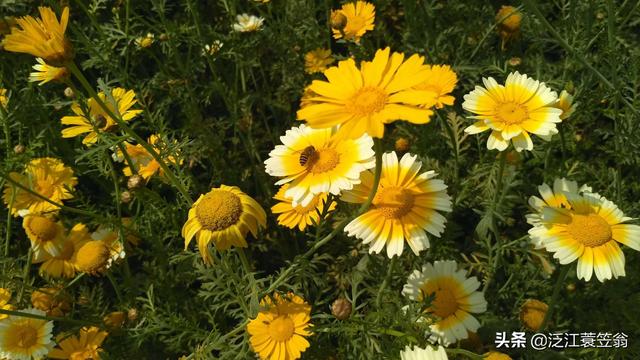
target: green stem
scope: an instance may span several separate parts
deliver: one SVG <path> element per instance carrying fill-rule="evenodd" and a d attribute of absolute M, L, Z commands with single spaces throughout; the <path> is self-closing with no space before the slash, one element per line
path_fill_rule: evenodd
<path fill-rule="evenodd" d="M 87 326 L 85 325 L 101 327 L 101 324 L 78 320 L 60 317 L 46 316 L 22 312 L 20 311 L 8 310 L 0 308 L 0 314 L 30 318 L 43 320 L 63 322 L 73 324 Z"/>
<path fill-rule="evenodd" d="M 394 255 L 390 261 L 390 262 L 387 273 L 378 291 L 375 301 L 376 307 L 380 308 L 381 298 L 382 300 L 382 295 L 384 291 L 388 285 L 391 279 L 393 271 L 394 268 L 398 258 L 398 256 Z"/>
<path fill-rule="evenodd" d="M 269 294 L 284 282 L 292 271 L 298 266 L 299 260 L 307 259 L 316 252 L 315 251 L 325 244 L 342 231 L 348 222 L 364 213 L 370 206 L 376 194 L 380 180 L 382 169 L 382 145 L 381 140 L 376 138 L 374 142 L 376 161 L 376 165 L 374 173 L 374 180 L 371 191 L 366 201 L 361 206 L 355 215 L 351 218 L 345 219 L 338 223 L 336 227 L 333 231 L 320 240 L 314 243 L 314 245 L 296 261 L 290 265 L 287 269 L 280 273 L 278 277 L 264 292 L 265 294 Z"/>
<path fill-rule="evenodd" d="M 498 228 L 495 214 L 502 195 L 502 191 L 504 172 L 506 163 L 507 151 L 505 150 L 500 153 L 499 165 L 494 196 L 490 209 L 491 223 L 491 229 L 495 238 L 495 246 L 500 242 L 500 233 Z M 500 252 L 497 253 L 494 259 L 493 246 L 487 236 L 487 244 L 489 261 L 492 265 L 491 272 L 487 278 L 483 288 L 483 293 L 487 290 L 492 280 L 495 269 L 495 265 L 497 265 L 498 259 Z"/>
<path fill-rule="evenodd" d="M 115 115 L 111 110 L 98 95 L 81 71 L 73 61 L 71 61 L 66 64 L 67 68 L 71 71 L 81 84 L 85 90 L 112 119 L 117 122 L 119 127 L 138 142 L 159 164 L 162 169 L 169 180 L 181 194 L 190 207 L 193 203 L 193 201 L 184 185 L 179 180 L 164 160 L 156 150 L 130 127 L 120 117 Z"/>
<path fill-rule="evenodd" d="M 2 120 L 5 138 L 6 152 L 6 156 L 8 157 L 12 149 L 11 148 L 11 140 L 10 129 L 8 112 L 7 111 L 1 103 L 0 105 L 0 115 Z"/>
<path fill-rule="evenodd" d="M 251 292 L 251 299 L 250 306 L 251 304 L 250 312 L 249 316 L 253 317 L 255 311 L 254 306 L 258 304 L 258 291 L 255 278 L 243 248 L 238 247 L 237 250 L 240 259 L 245 272 L 249 276 Z"/>
<path fill-rule="evenodd" d="M 27 260 L 24 267 L 23 272 L 23 279 L 17 298 L 17 303 L 20 303 L 24 294 L 25 287 L 29 281 L 30 269 L 32 262 L 33 251 L 32 248 L 29 248 L 28 253 Z"/>
<path fill-rule="evenodd" d="M 111 284 L 114 289 L 117 298 L 119 303 L 122 304 L 123 304 L 123 300 L 122 295 L 117 284 L 115 280 L 111 274 L 107 272 L 106 275 Z"/>
<path fill-rule="evenodd" d="M 11 230 L 12 222 L 13 216 L 12 218 L 11 210 L 15 201 L 15 196 L 16 194 L 15 187 L 12 187 L 10 199 L 9 204 L 9 209 L 7 212 L 6 225 L 5 223 L 6 229 L 6 233 L 3 253 L 5 260 L 9 255 L 9 248 L 11 240 Z M 3 265 L 3 273 L 6 273 L 6 262 Z"/>
<path fill-rule="evenodd" d="M 546 314 L 540 327 L 541 328 L 537 330 L 540 332 L 544 331 L 549 321 L 551 320 L 560 291 L 569 272 L 572 267 L 568 265 L 563 266 L 554 286 L 553 293 L 552 291 L 552 296 L 548 304 L 548 309 Z"/>

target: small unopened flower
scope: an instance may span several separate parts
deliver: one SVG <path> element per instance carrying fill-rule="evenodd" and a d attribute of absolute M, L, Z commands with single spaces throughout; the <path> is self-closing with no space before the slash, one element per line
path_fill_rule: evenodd
<path fill-rule="evenodd" d="M 410 142 L 407 138 L 403 137 L 399 137 L 395 142 L 395 151 L 399 153 L 403 154 L 409 151 L 410 147 Z"/>
<path fill-rule="evenodd" d="M 112 312 L 103 317 L 103 321 L 105 325 L 109 328 L 116 329 L 120 328 L 124 325 L 125 319 L 125 313 L 121 311 L 116 311 L 118 312 Z"/>
<path fill-rule="evenodd" d="M 14 146 L 14 150 L 13 148 L 15 154 L 20 154 L 24 153 L 26 149 L 24 145 L 20 144 L 18 144 Z"/>
<path fill-rule="evenodd" d="M 261 30 L 264 22 L 264 18 L 251 15 L 245 13 L 237 16 L 237 23 L 233 24 L 233 30 L 237 32 L 252 32 Z"/>
<path fill-rule="evenodd" d="M 69 87 L 66 87 L 64 91 L 64 96 L 70 99 L 71 99 L 75 98 L 75 94 L 73 90 Z"/>
<path fill-rule="evenodd" d="M 518 9 L 512 6 L 502 6 L 496 15 L 495 19 L 497 23 L 497 30 L 501 40 L 501 46 L 504 50 L 506 43 L 515 39 L 520 35 L 520 26 L 522 18 L 522 15 Z"/>
<path fill-rule="evenodd" d="M 153 33 L 147 33 L 145 36 L 136 38 L 135 40 L 135 44 L 140 48 L 148 48 L 154 43 L 155 37 Z"/>
<path fill-rule="evenodd" d="M 332 315 L 333 315 L 339 320 L 343 320 L 347 319 L 351 315 L 352 309 L 352 303 L 348 299 L 344 298 L 338 298 L 332 303 L 331 308 Z"/>
<path fill-rule="evenodd" d="M 573 96 L 564 89 L 560 94 L 558 101 L 555 106 L 555 107 L 563 111 L 561 115 L 560 114 L 560 119 L 564 120 L 571 116 L 575 112 L 577 105 L 573 100 L 574 100 Z"/>
<path fill-rule="evenodd" d="M 528 299 L 521 307 L 519 317 L 524 327 L 531 331 L 535 331 L 539 330 L 544 320 L 546 314 L 548 310 L 548 305 L 538 300 L 532 299 Z"/>
<path fill-rule="evenodd" d="M 29 76 L 29 82 L 39 82 L 38 85 L 42 85 L 48 82 L 53 81 L 63 81 L 68 75 L 68 70 L 64 67 L 57 67 L 46 64 L 42 58 L 38 58 L 35 60 L 39 63 L 33 66 L 35 72 L 31 72 Z"/>
<path fill-rule="evenodd" d="M 518 66 L 522 63 L 522 59 L 519 57 L 513 57 L 508 60 L 508 64 L 511 66 Z"/>

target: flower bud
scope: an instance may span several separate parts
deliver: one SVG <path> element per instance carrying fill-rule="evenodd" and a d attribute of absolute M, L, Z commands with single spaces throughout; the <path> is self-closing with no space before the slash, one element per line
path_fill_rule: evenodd
<path fill-rule="evenodd" d="M 138 310 L 135 308 L 130 308 L 127 313 L 127 318 L 130 322 L 134 322 L 137 320 L 138 316 Z"/>
<path fill-rule="evenodd" d="M 529 299 L 521 306 L 520 313 L 520 319 L 525 328 L 532 331 L 536 331 L 539 330 L 544 320 L 546 314 L 548 310 L 548 305 L 538 300 L 533 299 Z"/>
<path fill-rule="evenodd" d="M 339 320 L 343 320 L 347 319 L 351 315 L 352 309 L 352 305 L 350 301 L 345 298 L 337 298 L 333 303 L 331 307 L 331 311 L 334 316 Z"/>
<path fill-rule="evenodd" d="M 15 154 L 20 154 L 24 153 L 26 149 L 24 145 L 20 144 L 16 144 L 18 145 L 15 145 L 14 150 L 13 148 Z"/>
<path fill-rule="evenodd" d="M 128 189 L 131 190 L 137 189 L 142 187 L 143 185 L 144 187 L 144 180 L 141 175 L 135 174 L 128 178 L 127 185 Z"/>
<path fill-rule="evenodd" d="M 73 90 L 69 87 L 66 87 L 64 91 L 64 96 L 71 99 L 75 98 L 75 94 Z"/>
<path fill-rule="evenodd" d="M 117 329 L 121 328 L 124 324 L 125 320 L 125 313 L 121 311 L 116 311 L 118 312 L 113 312 L 106 315 L 103 319 L 104 324 L 108 327 L 113 329 Z"/>
<path fill-rule="evenodd" d="M 120 201 L 125 204 L 126 204 L 132 201 L 133 200 L 133 196 L 131 192 L 127 191 L 123 191 L 120 195 Z"/>
<path fill-rule="evenodd" d="M 398 153 L 403 154 L 410 150 L 410 144 L 409 140 L 403 137 L 399 137 L 395 142 L 395 151 Z"/>

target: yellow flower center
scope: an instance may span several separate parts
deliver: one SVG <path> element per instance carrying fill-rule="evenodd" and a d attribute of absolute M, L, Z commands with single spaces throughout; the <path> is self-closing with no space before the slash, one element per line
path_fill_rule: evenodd
<path fill-rule="evenodd" d="M 505 123 L 509 125 L 516 124 L 520 124 L 525 121 L 529 119 L 529 114 L 527 108 L 521 104 L 515 103 L 501 103 L 496 109 L 496 115 L 500 121 Z"/>
<path fill-rule="evenodd" d="M 382 214 L 382 215 L 388 219 L 398 219 L 410 212 L 414 204 L 415 199 L 413 194 L 407 189 L 396 187 L 386 187 L 384 188 L 380 188 L 377 193 L 373 202 L 375 206 Z"/>
<path fill-rule="evenodd" d="M 110 253 L 108 247 L 101 241 L 88 241 L 78 249 L 76 256 L 76 264 L 81 271 L 91 273 L 99 272 L 105 268 L 110 257 Z"/>
<path fill-rule="evenodd" d="M 274 340 L 279 341 L 284 341 L 288 340 L 294 335 L 295 325 L 293 321 L 290 317 L 285 315 L 278 316 L 278 317 L 269 323 L 269 332 Z"/>
<path fill-rule="evenodd" d="M 612 236 L 611 226 L 609 225 L 607 221 L 598 215 L 593 213 L 588 215 L 574 214 L 571 223 L 567 226 L 567 230 L 572 237 L 577 241 L 588 247 L 597 247 L 611 240 Z"/>
<path fill-rule="evenodd" d="M 27 349 L 38 343 L 38 330 L 28 325 L 23 325 L 18 328 L 15 332 L 15 337 L 17 340 L 17 347 L 24 349 Z"/>
<path fill-rule="evenodd" d="M 370 86 L 364 87 L 357 91 L 348 101 L 346 105 L 347 110 L 355 115 L 363 117 L 370 116 L 382 110 L 387 102 L 388 95 L 379 88 Z"/>
<path fill-rule="evenodd" d="M 31 233 L 41 242 L 45 242 L 54 240 L 57 234 L 58 230 L 56 223 L 49 219 L 45 217 L 37 216 L 33 216 L 28 223 L 28 228 Z"/>
<path fill-rule="evenodd" d="M 334 169 L 338 165 L 340 161 L 340 155 L 334 149 L 330 148 L 324 148 L 326 149 L 314 150 L 308 155 L 306 162 L 306 167 L 310 172 L 315 174 L 319 173 L 323 173 Z"/>
<path fill-rule="evenodd" d="M 216 189 L 203 197 L 196 207 L 196 215 L 199 221 L 204 228 L 211 231 L 219 231 L 227 228 L 237 223 L 242 213 L 243 209 L 240 199 L 236 194 L 226 190 Z"/>
<path fill-rule="evenodd" d="M 443 319 L 454 314 L 458 308 L 458 303 L 452 291 L 448 289 L 444 288 L 440 288 L 435 291 L 435 297 L 433 301 L 431 306 L 430 311 L 437 316 Z"/>

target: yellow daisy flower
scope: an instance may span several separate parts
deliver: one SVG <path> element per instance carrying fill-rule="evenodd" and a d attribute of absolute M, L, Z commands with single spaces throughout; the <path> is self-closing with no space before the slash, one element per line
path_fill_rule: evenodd
<path fill-rule="evenodd" d="M 159 162 L 140 144 L 135 145 L 125 142 L 125 150 L 136 168 L 137 168 L 137 174 L 146 180 L 147 180 L 157 173 L 162 177 L 164 174 Z M 155 134 L 148 137 L 148 143 L 153 147 L 155 151 L 159 153 L 163 160 L 169 164 L 178 165 L 183 163 L 182 159 L 176 159 L 176 157 L 168 154 L 169 150 L 166 143 L 161 139 L 159 135 Z M 125 159 L 121 151 L 119 149 L 114 157 L 118 161 L 122 161 Z M 129 166 L 125 166 L 123 170 L 124 175 L 129 177 L 132 176 L 132 172 Z M 179 151 L 176 150 L 171 150 L 175 153 Z M 178 142 L 174 141 L 174 145 Z"/>
<path fill-rule="evenodd" d="M 447 360 L 448 358 L 444 347 L 440 346 L 436 346 L 435 348 L 428 346 L 425 348 L 421 348 L 416 346 L 415 348 L 411 348 L 407 345 L 404 350 L 400 354 L 400 360 Z"/>
<path fill-rule="evenodd" d="M 316 195 L 323 193 L 330 193 L 338 196 L 342 190 L 348 190 L 360 182 L 360 173 L 375 166 L 375 161 L 373 148 L 373 140 L 366 133 L 356 139 L 345 139 L 336 137 L 336 128 L 314 129 L 304 125 L 286 131 L 285 135 L 281 137 L 282 145 L 278 145 L 270 152 L 269 157 L 265 162 L 267 173 L 272 176 L 283 177 L 275 185 L 290 184 L 285 193 L 285 197 L 291 199 L 293 206 L 308 206 Z"/>
<path fill-rule="evenodd" d="M 189 211 L 188 218 L 182 229 L 182 235 L 185 240 L 185 249 L 188 247 L 193 237 L 196 236 L 200 253 L 206 264 L 212 264 L 213 260 L 209 254 L 208 245 L 213 241 L 218 250 L 226 250 L 232 246 L 247 247 L 246 236 L 249 231 L 256 238 L 259 229 L 266 226 L 266 214 L 258 203 L 235 186 L 220 185 L 218 188 L 214 188 L 206 194 L 200 196 Z"/>
<path fill-rule="evenodd" d="M 68 359 L 72 360 L 81 359 L 92 359 L 97 360 L 101 359 L 100 354 L 102 350 L 100 347 L 109 333 L 93 326 L 91 327 L 83 327 L 80 331 L 78 336 L 72 336 L 64 338 L 60 338 L 58 341 L 58 347 L 51 350 L 48 356 L 53 359 Z"/>
<path fill-rule="evenodd" d="M 395 152 L 383 154 L 381 176 L 378 188 L 370 209 L 350 222 L 344 229 L 349 236 L 355 236 L 366 244 L 371 244 L 369 253 L 380 253 L 386 244 L 388 257 L 391 258 L 395 255 L 401 256 L 406 241 L 415 255 L 429 247 L 427 232 L 437 237 L 444 231 L 446 219 L 437 211 L 451 211 L 451 200 L 446 191 L 447 187 L 442 180 L 434 179 L 437 174 L 433 171 L 419 173 L 422 163 L 416 160 L 417 156 L 407 153 L 399 161 Z M 364 203 L 371 192 L 374 180 L 373 172 L 369 171 L 361 175 L 362 183 L 351 190 L 344 193 L 341 199 L 353 203 Z"/>
<path fill-rule="evenodd" d="M 39 82 L 38 85 L 42 85 L 48 82 L 53 81 L 63 81 L 68 75 L 68 70 L 64 67 L 56 67 L 46 64 L 42 58 L 38 58 L 35 60 L 39 63 L 33 66 L 35 72 L 31 72 L 29 76 L 29 82 Z"/>
<path fill-rule="evenodd" d="M 617 243 L 622 243 L 640 252 L 640 226 L 623 223 L 630 220 L 614 203 L 599 195 L 588 191 L 581 192 L 564 192 L 566 206 L 542 206 L 536 210 L 538 214 L 539 223 L 532 222 L 533 227 L 529 233 L 534 244 L 542 246 L 548 251 L 554 253 L 554 258 L 558 259 L 561 264 L 565 265 L 578 260 L 577 277 L 589 282 L 594 272 L 599 281 L 625 276 L 625 263 L 624 254 Z"/>
<path fill-rule="evenodd" d="M 470 134 L 476 134 L 487 130 L 491 130 L 487 145 L 488 150 L 496 149 L 500 151 L 506 150 L 511 140 L 516 151 L 533 150 L 533 145 L 529 133 L 535 134 L 545 140 L 550 140 L 551 136 L 557 133 L 556 123 L 561 122 L 560 116 L 562 111 L 556 108 L 557 94 L 541 82 L 516 72 L 509 74 L 504 85 L 500 85 L 492 78 L 483 78 L 483 82 L 486 88 L 477 85 L 475 90 L 464 96 L 465 102 L 461 105 L 464 109 L 477 115 L 469 117 L 478 121 L 464 130 Z"/>
<path fill-rule="evenodd" d="M 304 231 L 306 227 L 318 224 L 320 219 L 320 214 L 322 214 L 327 206 L 327 194 L 323 193 L 316 195 L 307 206 L 292 206 L 292 200 L 285 197 L 285 193 L 290 185 L 284 184 L 273 198 L 280 201 L 271 208 L 272 212 L 279 215 L 277 219 L 278 223 L 291 229 L 298 227 L 299 231 Z M 327 214 L 334 210 L 337 203 L 332 201 L 327 210 Z"/>
<path fill-rule="evenodd" d="M 62 251 L 64 240 L 65 230 L 61 224 L 49 218 L 38 215 L 26 215 L 23 221 L 23 227 L 27 235 L 31 242 L 31 246 L 33 250 L 35 259 L 47 256 L 59 256 Z"/>
<path fill-rule="evenodd" d="M 8 104 L 7 90 L 3 88 L 0 88 L 0 106 L 3 106 L 1 107 L 6 108 Z"/>
<path fill-rule="evenodd" d="M 237 18 L 237 23 L 233 24 L 232 27 L 234 31 L 243 33 L 248 32 L 253 32 L 262 30 L 264 18 L 251 15 L 245 13 L 237 15 L 236 20 Z"/>
<path fill-rule="evenodd" d="M 82 239 L 75 245 L 75 249 L 70 261 L 74 264 L 76 271 L 84 272 L 96 276 L 104 273 L 117 261 L 124 258 L 125 254 L 123 246 L 119 241 L 118 233 L 109 228 L 101 225 L 96 231 L 92 233 L 90 239 Z"/>
<path fill-rule="evenodd" d="M 27 360 L 32 359 L 40 359 L 46 356 L 54 345 L 52 339 L 53 322 L 49 321 L 12 315 L 0 322 L 0 358 Z M 20 312 L 41 316 L 46 316 L 45 312 L 37 309 L 27 309 Z"/>
<path fill-rule="evenodd" d="M 431 65 L 429 68 L 429 75 L 426 81 L 416 86 L 415 89 L 422 90 L 429 90 L 436 94 L 436 100 L 435 107 L 438 109 L 442 108 L 446 105 L 450 106 L 454 104 L 455 98 L 450 94 L 454 89 L 457 82 L 457 74 L 453 71 L 449 65 Z"/>
<path fill-rule="evenodd" d="M 534 299 L 528 299 L 521 305 L 519 316 L 520 320 L 524 327 L 531 331 L 538 331 L 542 325 L 543 322 L 549 307 L 548 305 L 538 300 Z"/>
<path fill-rule="evenodd" d="M 91 236 L 85 224 L 77 223 L 64 238 L 62 244 L 61 250 L 57 256 L 52 256 L 43 251 L 41 256 L 36 255 L 33 260 L 34 264 L 42 263 L 39 270 L 40 275 L 46 275 L 53 278 L 73 278 L 76 273 L 76 268 L 72 260 L 73 256 L 79 248 L 79 245 L 89 240 Z"/>
<path fill-rule="evenodd" d="M 285 296 L 275 294 L 272 299 L 266 298 L 261 301 L 262 311 L 260 311 L 255 319 L 251 320 L 247 326 L 247 331 L 250 336 L 250 342 L 253 349 L 262 360 L 292 360 L 299 359 L 301 355 L 311 344 L 304 338 L 311 335 L 310 315 L 311 307 L 299 296 L 290 293 Z"/>
<path fill-rule="evenodd" d="M 64 200 L 70 199 L 74 197 L 71 192 L 77 183 L 77 178 L 73 176 L 73 170 L 63 164 L 60 160 L 53 158 L 38 158 L 30 161 L 26 166 L 24 174 L 20 174 L 13 172 L 8 175 L 11 179 L 25 187 L 56 203 L 60 203 Z M 57 212 L 60 208 L 32 194 L 7 182 L 3 194 L 4 203 L 9 207 L 13 197 L 13 204 L 10 210 L 13 215 L 23 215 L 27 213 L 36 214 L 41 214 L 47 212 Z"/>
<path fill-rule="evenodd" d="M 104 132 L 112 130 L 117 126 L 117 122 L 109 116 L 97 102 L 93 98 L 89 98 L 86 105 L 89 110 L 89 119 L 77 102 L 72 103 L 71 109 L 75 115 L 73 116 L 66 116 L 61 119 L 62 125 L 72 125 L 62 130 L 62 138 L 70 138 L 85 134 L 82 143 L 86 145 L 92 145 L 97 141 L 98 137 L 96 129 Z M 123 121 L 128 122 L 142 112 L 142 110 L 132 110 L 131 107 L 136 104 L 135 94 L 133 90 L 126 90 L 122 88 L 112 88 L 111 94 L 116 103 L 116 108 L 103 91 L 98 93 L 98 97 L 104 102 L 111 112 L 120 115 Z"/>
<path fill-rule="evenodd" d="M 41 310 L 46 312 L 47 316 L 62 317 L 71 310 L 71 305 L 69 301 L 69 296 L 64 293 L 61 286 L 59 287 L 44 287 L 32 292 L 31 298 L 31 302 L 34 308 Z"/>
<path fill-rule="evenodd" d="M 563 90 L 560 94 L 558 101 L 555 107 L 563 111 L 561 115 L 560 114 L 560 119 L 564 120 L 571 116 L 575 111 L 578 105 L 573 102 L 574 97 L 565 90 Z"/>
<path fill-rule="evenodd" d="M 365 1 L 359 1 L 355 2 L 349 2 L 342 5 L 341 9 L 333 11 L 336 13 L 342 14 L 346 19 L 346 24 L 341 30 L 336 28 L 332 29 L 334 38 L 337 39 L 345 38 L 347 40 L 354 41 L 358 43 L 360 39 L 366 32 L 374 29 L 375 9 L 374 5 Z"/>
<path fill-rule="evenodd" d="M 45 59 L 48 63 L 59 65 L 73 58 L 73 51 L 70 42 L 66 39 L 64 34 L 68 23 L 69 15 L 69 8 L 65 6 L 59 22 L 56 15 L 50 7 L 38 7 L 40 18 L 35 18 L 31 16 L 27 16 L 16 19 L 17 26 L 11 28 L 11 34 L 7 35 L 3 42 L 4 49 L 11 52 L 27 53 L 37 57 Z"/>
<path fill-rule="evenodd" d="M 309 126 L 316 128 L 325 128 L 341 125 L 339 134 L 345 137 L 357 138 L 366 133 L 373 137 L 382 138 L 384 134 L 384 124 L 400 120 L 405 120 L 417 124 L 428 123 L 433 112 L 428 108 L 436 104 L 436 94 L 431 91 L 414 89 L 415 86 L 426 81 L 430 73 L 430 67 L 424 64 L 423 56 L 413 55 L 404 62 L 404 53 L 390 53 L 390 47 L 376 52 L 372 62 L 362 62 L 359 70 L 353 59 L 348 59 L 326 70 L 324 74 L 328 81 L 314 80 L 308 88 L 318 96 L 307 99 L 308 103 L 297 112 L 297 120 L 306 120 Z"/>
<path fill-rule="evenodd" d="M 328 65 L 332 64 L 335 60 L 332 56 L 330 49 L 325 49 L 319 48 L 308 52 L 305 55 L 305 72 L 311 74 L 319 72 L 326 70 Z"/>
<path fill-rule="evenodd" d="M 425 301 L 425 298 L 434 297 L 426 311 L 437 318 L 430 326 L 431 340 L 437 341 L 445 346 L 467 338 L 469 331 L 476 332 L 481 325 L 471 313 L 481 313 L 486 311 L 487 303 L 482 292 L 476 291 L 480 286 L 480 282 L 474 277 L 467 277 L 465 270 L 459 270 L 456 261 L 436 261 L 432 264 L 428 263 L 423 266 L 421 271 L 416 270 L 409 276 L 407 284 L 404 285 L 403 294 L 413 301 Z"/>
<path fill-rule="evenodd" d="M 155 37 L 153 33 L 147 33 L 145 36 L 136 38 L 135 40 L 135 44 L 140 48 L 149 48 L 154 43 Z"/>
<path fill-rule="evenodd" d="M 9 304 L 9 302 L 11 298 L 11 293 L 8 289 L 2 288 L 0 288 L 0 309 L 7 310 L 14 310 L 13 306 Z M 5 314 L 0 314 L 0 320 L 6 319 L 9 316 Z"/>

